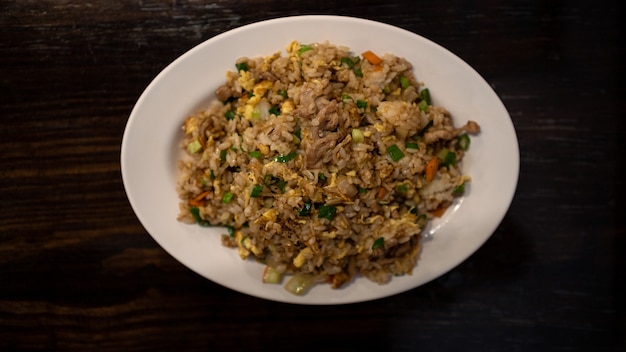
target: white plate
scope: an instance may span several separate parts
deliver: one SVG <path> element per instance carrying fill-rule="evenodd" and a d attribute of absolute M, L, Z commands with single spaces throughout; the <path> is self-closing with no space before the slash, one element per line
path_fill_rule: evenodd
<path fill-rule="evenodd" d="M 372 300 L 410 290 L 438 277 L 455 267 L 479 248 L 493 233 L 503 218 L 512 200 L 518 180 L 519 162 L 519 149 L 513 124 L 502 102 L 481 76 L 467 64 L 444 48 L 418 35 L 389 25 L 362 19 L 333 16 L 299 16 L 276 19 L 247 25 L 213 37 L 187 52 L 162 71 L 143 92 L 130 115 L 123 138 L 121 153 L 121 166 L 124 185 L 131 205 L 143 226 L 164 249 L 183 264 L 203 276 L 221 285 L 246 294 L 271 300 L 303 304 L 340 304 Z M 389 53 L 406 58 L 413 64 L 416 77 L 430 89 L 434 103 L 447 107 L 458 126 L 470 119 L 477 121 L 482 127 L 481 136 L 472 138 L 472 144 L 463 164 L 464 172 L 472 176 L 472 181 L 465 194 L 443 217 L 433 222 L 429 228 L 432 238 L 424 242 L 422 254 L 412 275 L 393 278 L 389 284 L 379 285 L 360 277 L 342 289 L 332 290 L 329 285 L 318 285 L 303 296 L 295 296 L 285 291 L 282 285 L 262 284 L 261 279 L 263 266 L 252 261 L 241 261 L 236 250 L 221 247 L 219 234 L 224 230 L 182 224 L 176 220 L 179 200 L 175 189 L 177 173 L 176 161 L 179 156 L 178 142 L 181 137 L 180 127 L 186 117 L 214 97 L 214 91 L 224 82 L 226 70 L 233 70 L 235 60 L 240 57 L 266 56 L 284 48 L 293 40 L 305 43 L 326 41 L 347 46 L 357 55 L 368 49 L 380 54 Z"/>

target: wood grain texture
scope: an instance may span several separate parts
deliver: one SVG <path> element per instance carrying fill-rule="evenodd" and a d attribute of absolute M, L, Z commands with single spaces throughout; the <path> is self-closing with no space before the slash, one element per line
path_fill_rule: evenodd
<path fill-rule="evenodd" d="M 514 5 L 493 1 L 329 1 L 325 2 L 161 0 L 129 1 L 0 1 L 0 326 L 0 350 L 75 350 L 79 351 L 352 349 L 396 351 L 529 351 L 617 351 L 626 349 L 625 225 L 623 152 L 625 125 L 622 7 L 617 1 L 584 2 L 521 1 Z M 191 272 L 160 248 L 138 222 L 124 194 L 119 165 L 120 144 L 126 120 L 137 98 L 157 73 L 181 54 L 210 37 L 248 23 L 281 16 L 314 13 L 358 16 L 389 23 L 422 35 L 446 47 L 473 66 L 497 92 L 511 114 L 518 135 L 521 155 L 521 171 L 517 194 L 503 222 L 485 246 L 451 272 L 426 285 L 388 299 L 335 307 L 307 307 L 265 301 L 225 289 Z"/>

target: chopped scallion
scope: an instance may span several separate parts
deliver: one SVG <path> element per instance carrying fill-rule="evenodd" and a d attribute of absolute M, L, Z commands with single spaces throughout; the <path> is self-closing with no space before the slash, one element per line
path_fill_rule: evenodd
<path fill-rule="evenodd" d="M 298 154 L 294 151 L 286 155 L 280 155 L 273 158 L 273 161 L 283 163 L 285 163 L 294 159 L 297 155 Z"/>
<path fill-rule="evenodd" d="M 269 113 L 275 115 L 275 116 L 279 116 L 281 112 L 280 111 L 280 110 L 277 106 L 273 106 L 269 109 Z"/>
<path fill-rule="evenodd" d="M 238 72 L 241 71 L 248 71 L 248 67 L 247 62 L 244 62 L 240 63 L 236 63 L 235 65 Z"/>
<path fill-rule="evenodd" d="M 465 187 L 465 183 L 462 183 L 454 189 L 452 193 L 455 195 L 459 195 L 464 193 Z"/>
<path fill-rule="evenodd" d="M 396 187 L 396 191 L 398 191 L 400 193 L 407 193 L 408 191 L 408 186 L 405 184 L 401 184 Z"/>
<path fill-rule="evenodd" d="M 234 194 L 230 192 L 226 192 L 223 196 L 222 198 L 222 202 L 226 204 L 229 204 L 232 200 L 234 196 Z"/>
<path fill-rule="evenodd" d="M 232 110 L 227 110 L 224 115 L 227 120 L 232 120 L 234 119 L 236 115 L 234 111 Z"/>
<path fill-rule="evenodd" d="M 222 162 L 226 161 L 227 151 L 226 149 L 220 151 L 220 159 Z"/>
<path fill-rule="evenodd" d="M 324 218 L 329 220 L 333 219 L 335 215 L 337 210 L 335 206 L 327 205 L 323 205 L 319 208 L 318 213 L 318 218 Z"/>
<path fill-rule="evenodd" d="M 419 149 L 418 143 L 414 142 L 406 141 L 405 144 L 405 148 L 410 149 Z"/>
<path fill-rule="evenodd" d="M 286 181 L 281 178 L 279 182 L 278 181 L 278 186 L 281 191 L 281 193 L 283 193 L 284 195 L 286 186 Z"/>
<path fill-rule="evenodd" d="M 405 89 L 409 87 L 409 82 L 408 78 L 402 75 L 401 77 L 400 75 L 400 83 L 403 89 Z"/>
<path fill-rule="evenodd" d="M 354 66 L 354 63 L 352 59 L 348 57 L 344 57 L 340 59 L 341 64 L 346 64 L 351 70 Z"/>
<path fill-rule="evenodd" d="M 427 112 L 428 110 L 428 103 L 424 100 L 423 100 L 418 103 L 418 105 L 419 109 L 424 112 Z"/>
<path fill-rule="evenodd" d="M 341 100 L 345 102 L 349 100 L 353 100 L 353 98 L 349 95 L 345 93 L 343 93 L 341 97 Z"/>
<path fill-rule="evenodd" d="M 259 185 L 254 185 L 251 191 L 251 192 L 250 196 L 254 198 L 258 197 L 260 195 L 263 188 L 263 186 Z"/>
<path fill-rule="evenodd" d="M 352 129 L 351 133 L 352 141 L 355 143 L 362 143 L 364 140 L 364 135 L 362 131 L 360 129 L 356 128 L 354 129 Z"/>
<path fill-rule="evenodd" d="M 304 53 L 313 49 L 312 45 L 304 44 L 302 45 L 301 45 L 298 51 L 298 55 L 300 56 Z"/>
<path fill-rule="evenodd" d="M 354 69 L 355 76 L 362 78 L 363 76 L 362 70 L 359 68 L 355 68 L 357 69 Z"/>
<path fill-rule="evenodd" d="M 378 248 L 383 247 L 384 243 L 384 237 L 379 237 L 379 238 L 375 240 L 372 246 L 372 250 L 374 250 Z"/>
<path fill-rule="evenodd" d="M 199 152 L 202 148 L 202 144 L 197 140 L 194 140 L 194 141 L 188 144 L 187 149 L 190 154 L 194 154 Z"/>
<path fill-rule="evenodd" d="M 420 91 L 420 96 L 421 100 L 426 102 L 427 105 L 431 105 L 432 104 L 430 92 L 428 88 L 425 88 Z"/>
<path fill-rule="evenodd" d="M 249 152 L 249 155 L 254 158 L 258 159 L 262 159 L 263 158 L 263 154 L 260 151 L 256 150 L 254 151 Z"/>
<path fill-rule="evenodd" d="M 284 100 L 288 98 L 288 92 L 285 90 L 278 90 L 278 94 L 282 96 Z"/>
<path fill-rule="evenodd" d="M 465 134 L 461 134 L 458 138 L 458 144 L 461 149 L 465 151 L 468 150 L 468 149 L 470 145 L 470 138 L 468 134 L 464 133 Z"/>
<path fill-rule="evenodd" d="M 448 149 L 444 147 L 437 155 L 442 161 L 441 165 L 447 167 L 451 165 L 455 165 L 456 163 L 456 154 Z"/>
<path fill-rule="evenodd" d="M 205 227 L 211 226 L 210 222 L 207 221 L 201 218 L 200 211 L 198 207 L 190 207 L 189 211 L 194 219 L 198 224 L 199 225 Z"/>
<path fill-rule="evenodd" d="M 357 108 L 361 109 L 365 109 L 367 106 L 367 101 L 363 100 L 357 100 L 356 103 Z"/>
<path fill-rule="evenodd" d="M 308 216 L 312 207 L 312 203 L 310 202 L 305 202 L 302 209 L 300 210 L 298 215 L 301 216 Z"/>
<path fill-rule="evenodd" d="M 404 154 L 396 144 L 392 145 L 387 148 L 387 152 L 393 161 L 398 161 L 404 157 L 405 156 Z"/>

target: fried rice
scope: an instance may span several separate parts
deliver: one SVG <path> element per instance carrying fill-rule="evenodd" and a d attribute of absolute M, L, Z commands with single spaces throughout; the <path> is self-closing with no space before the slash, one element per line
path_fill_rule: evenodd
<path fill-rule="evenodd" d="M 240 58 L 226 74 L 226 83 L 216 90 L 216 99 L 206 108 L 188 117 L 182 126 L 184 137 L 180 144 L 186 154 L 179 162 L 180 221 L 208 226 L 223 226 L 229 231 L 221 236 L 223 245 L 237 249 L 242 259 L 252 258 L 267 265 L 263 281 L 279 283 L 284 273 L 292 276 L 286 286 L 290 292 L 301 294 L 314 283 L 327 282 L 337 289 L 360 275 L 382 285 L 398 275 L 410 274 L 418 261 L 423 229 L 429 220 L 442 214 L 458 195 L 462 195 L 469 177 L 461 173 L 461 162 L 470 142 L 468 135 L 479 133 L 480 127 L 472 120 L 457 129 L 448 110 L 432 103 L 429 89 L 414 76 L 411 62 L 391 54 L 378 55 L 370 51 L 357 55 L 348 48 L 325 42 L 305 45 L 294 41 L 287 46 L 286 54 L 279 52 L 267 57 Z"/>

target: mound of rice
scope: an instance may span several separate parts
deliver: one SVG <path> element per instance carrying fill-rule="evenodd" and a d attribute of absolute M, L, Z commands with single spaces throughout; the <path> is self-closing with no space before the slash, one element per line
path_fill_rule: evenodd
<path fill-rule="evenodd" d="M 311 283 L 328 282 L 337 289 L 359 274 L 377 283 L 386 283 L 395 275 L 411 274 L 420 253 L 421 232 L 428 220 L 441 214 L 463 190 L 469 178 L 460 172 L 460 163 L 469 144 L 468 134 L 479 133 L 479 126 L 471 121 L 457 129 L 445 107 L 431 105 L 429 90 L 414 77 L 411 64 L 404 59 L 390 54 L 379 56 L 369 51 L 357 56 L 347 48 L 325 42 L 305 45 L 293 41 L 287 47 L 287 56 L 279 52 L 267 57 L 241 58 L 236 61 L 234 70 L 226 73 L 226 83 L 216 91 L 217 100 L 206 109 L 188 117 L 183 125 L 185 157 L 179 164 L 180 221 L 208 226 L 225 226 L 230 232 L 221 236 L 223 245 L 237 248 L 241 258 L 254 258 L 266 264 L 270 273 L 265 281 L 280 282 L 282 274 L 293 274 L 300 288 L 287 287 L 293 293 L 302 293 Z"/>

